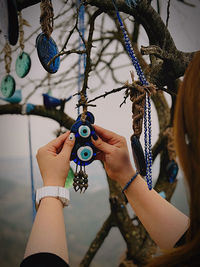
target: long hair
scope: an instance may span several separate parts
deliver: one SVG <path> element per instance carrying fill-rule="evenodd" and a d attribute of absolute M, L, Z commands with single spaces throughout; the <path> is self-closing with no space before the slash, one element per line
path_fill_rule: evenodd
<path fill-rule="evenodd" d="M 186 244 L 183 246 L 175 248 L 163 255 L 152 260 L 147 266 L 152 267 L 160 266 L 173 267 L 178 266 L 182 267 L 188 266 L 195 267 L 200 266 L 200 52 L 196 52 L 186 71 L 183 82 L 180 86 L 176 102 L 174 122 L 175 143 L 176 149 L 180 164 L 183 170 L 185 179 L 190 193 L 189 205 L 190 207 L 190 226 L 187 233 Z"/>

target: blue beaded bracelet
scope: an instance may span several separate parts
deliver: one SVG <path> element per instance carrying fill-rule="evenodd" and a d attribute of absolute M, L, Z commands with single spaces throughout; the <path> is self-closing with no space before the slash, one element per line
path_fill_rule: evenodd
<path fill-rule="evenodd" d="M 140 172 L 136 172 L 134 176 L 130 179 L 124 187 L 122 191 L 123 194 L 124 192 L 130 185 L 135 179 L 138 175 L 139 173 Z"/>

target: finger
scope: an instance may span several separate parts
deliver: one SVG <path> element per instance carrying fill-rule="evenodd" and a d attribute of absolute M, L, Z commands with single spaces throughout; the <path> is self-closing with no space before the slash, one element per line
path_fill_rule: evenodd
<path fill-rule="evenodd" d="M 105 142 L 104 142 L 99 136 L 97 140 L 94 140 L 93 136 L 91 139 L 92 139 L 92 142 L 96 148 L 97 148 L 103 152 L 107 154 L 111 152 L 113 148 L 113 146 Z"/>
<path fill-rule="evenodd" d="M 103 153 L 97 153 L 96 157 L 95 155 L 95 160 L 105 161 L 104 160 L 105 158 Z"/>
<path fill-rule="evenodd" d="M 104 140 L 110 140 L 119 138 L 120 136 L 113 132 L 108 130 L 96 125 L 93 125 L 94 128 L 97 134 Z"/>
<path fill-rule="evenodd" d="M 56 149 L 57 150 L 62 146 L 64 142 L 68 137 L 70 133 L 70 131 L 67 131 L 67 132 L 61 135 L 47 144 L 47 147 L 52 147 Z"/>
<path fill-rule="evenodd" d="M 71 152 L 73 148 L 75 141 L 75 137 L 74 133 L 70 133 L 70 134 L 66 140 L 65 141 L 62 149 L 59 155 L 64 156 L 67 162 L 68 161 L 70 160 Z"/>

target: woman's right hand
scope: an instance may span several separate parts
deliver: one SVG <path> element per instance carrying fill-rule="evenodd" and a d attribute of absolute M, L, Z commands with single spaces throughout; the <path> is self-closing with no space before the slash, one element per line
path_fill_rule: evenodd
<path fill-rule="evenodd" d="M 97 140 L 92 140 L 93 143 L 98 150 L 96 159 L 102 160 L 104 162 L 104 166 L 107 173 L 110 178 L 116 181 L 123 187 L 125 186 L 125 185 L 131 178 L 135 173 L 135 171 L 132 166 L 130 161 L 128 149 L 126 139 L 122 136 L 118 135 L 115 133 L 107 130 L 96 125 L 94 125 L 95 131 L 98 137 Z"/>

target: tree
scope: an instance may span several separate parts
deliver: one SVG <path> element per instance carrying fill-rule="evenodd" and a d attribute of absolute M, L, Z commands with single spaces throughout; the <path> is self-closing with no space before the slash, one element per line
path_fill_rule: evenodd
<path fill-rule="evenodd" d="M 59 14 L 54 18 L 55 24 L 54 30 L 57 34 L 57 42 L 62 48 L 60 52 L 62 64 L 66 67 L 60 72 L 51 76 L 51 87 L 58 87 L 63 90 L 68 89 L 68 95 L 77 83 L 77 76 L 78 56 L 71 64 L 67 65 L 68 55 L 86 53 L 86 66 L 82 89 L 80 93 L 82 97 L 79 105 L 85 107 L 94 104 L 96 99 L 105 97 L 122 90 L 126 90 L 125 102 L 129 92 L 139 84 L 133 80 L 133 84 L 125 84 L 120 81 L 116 73 L 120 69 L 131 67 L 131 62 L 127 60 L 127 64 L 117 65 L 118 60 L 127 53 L 122 35 L 112 0 L 84 0 L 86 18 L 85 29 L 86 33 L 85 40 L 78 29 L 78 12 L 80 7 L 76 5 L 75 1 L 60 1 L 63 7 Z M 168 29 L 170 0 L 168 2 L 167 19 L 165 24 L 159 14 L 160 0 L 157 1 L 157 12 L 152 6 L 150 0 L 139 0 L 135 8 L 128 6 L 125 1 L 119 0 L 115 2 L 121 13 L 136 54 L 149 82 L 155 86 L 157 93 L 151 96 L 157 112 L 159 123 L 159 137 L 153 148 L 153 162 L 160 153 L 160 172 L 154 189 L 159 192 L 164 191 L 169 202 L 176 187 L 177 181 L 169 184 L 169 177 L 166 167 L 171 159 L 169 143 L 169 136 L 165 131 L 173 126 L 174 107 L 179 84 L 179 78 L 183 76 L 186 69 L 195 52 L 187 53 L 178 50 Z M 148 258 L 155 253 L 156 247 L 141 223 L 133 224 L 133 220 L 138 220 L 137 217 L 131 218 L 126 207 L 127 202 L 124 198 L 118 185 L 107 177 L 109 186 L 110 214 L 100 229 L 79 266 L 88 266 L 109 233 L 111 227 L 118 227 L 127 245 L 127 250 L 120 266 L 141 266 L 145 264 Z M 48 109 L 40 105 L 36 105 L 29 115 L 36 115 L 51 118 L 67 129 L 71 128 L 74 120 L 65 113 L 64 106 L 60 109 Z M 86 102 L 85 92 L 90 90 L 90 77 L 92 76 L 96 79 L 96 83 L 92 90 L 97 90 L 107 79 L 108 75 L 121 86 Z M 49 75 L 47 73 L 42 79 L 25 81 L 23 89 L 33 86 L 30 94 L 26 96 L 24 103 L 42 86 L 48 88 Z M 19 104 L 0 105 L 0 114 L 22 114 L 23 105 Z M 139 31 L 143 27 L 149 39 L 149 46 L 139 49 L 138 44 Z M 39 0 L 17 0 L 18 11 L 40 2 Z M 77 44 L 77 39 L 80 35 L 85 45 L 85 50 L 80 50 Z M 163 93 L 165 90 L 172 98 L 172 107 L 169 106 Z M 30 38 L 40 32 L 40 27 L 33 31 L 24 42 L 29 42 Z M 145 61 L 142 55 L 149 55 L 149 64 Z M 70 31 L 63 35 L 66 26 Z M 188 4 L 185 0 L 180 2 Z M 175 153 L 172 146 L 172 153 Z M 16 51 L 17 47 L 12 50 Z"/>

